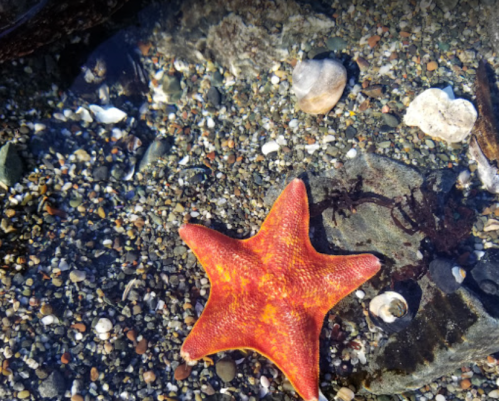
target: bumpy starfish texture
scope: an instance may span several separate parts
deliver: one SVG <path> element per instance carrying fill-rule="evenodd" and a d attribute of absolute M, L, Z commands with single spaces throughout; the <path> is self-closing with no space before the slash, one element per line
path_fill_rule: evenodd
<path fill-rule="evenodd" d="M 307 194 L 304 182 L 296 178 L 285 189 L 276 201 L 258 233 L 247 240 L 236 240 L 200 225 L 186 224 L 180 228 L 180 235 L 192 250 L 206 271 L 211 284 L 211 291 L 206 307 L 182 346 L 181 355 L 187 362 L 195 361 L 207 355 L 231 349 L 252 349 L 267 357 L 278 366 L 287 377 L 297 392 L 307 401 L 319 400 L 319 337 L 325 314 L 338 302 L 378 272 L 380 268 L 379 260 L 373 255 L 338 256 L 319 254 L 312 246 L 309 237 L 309 215 Z"/>

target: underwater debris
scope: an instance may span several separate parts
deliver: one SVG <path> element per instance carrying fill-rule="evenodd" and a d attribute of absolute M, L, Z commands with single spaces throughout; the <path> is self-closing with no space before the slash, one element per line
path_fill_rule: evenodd
<path fill-rule="evenodd" d="M 490 85 L 487 74 L 485 61 L 481 60 L 477 70 L 475 86 L 476 98 L 476 102 L 479 114 L 478 118 L 472 132 L 473 138 L 475 138 L 483 155 L 487 158 L 490 163 L 496 163 L 499 159 L 499 140 L 496 121 L 491 100 Z"/>

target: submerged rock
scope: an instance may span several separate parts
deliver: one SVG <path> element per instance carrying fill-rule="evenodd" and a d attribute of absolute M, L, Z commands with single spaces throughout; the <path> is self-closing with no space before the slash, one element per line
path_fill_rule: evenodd
<path fill-rule="evenodd" d="M 165 139 L 156 139 L 150 144 L 140 162 L 138 170 L 140 172 L 144 170 L 151 164 L 155 162 L 165 155 L 171 148 L 171 144 L 169 140 Z"/>
<path fill-rule="evenodd" d="M 330 111 L 334 107 L 341 97 L 346 85 L 347 75 L 345 67 L 339 61 L 327 59 L 321 60 L 305 60 L 298 63 L 293 72 L 293 84 L 292 88 L 298 99 L 298 107 L 303 111 L 310 114 L 324 114 Z"/>
<path fill-rule="evenodd" d="M 20 180 L 23 170 L 23 164 L 14 146 L 11 142 L 7 142 L 0 150 L 0 182 L 9 187 L 13 185 Z"/>
<path fill-rule="evenodd" d="M 312 39 L 315 34 L 327 31 L 335 26 L 334 20 L 314 11 L 312 7 L 307 7 L 295 1 L 277 0 L 250 1 L 240 0 L 228 1 L 218 0 L 188 0 L 180 3 L 180 10 L 173 4 L 165 16 L 165 30 L 162 34 L 163 39 L 159 50 L 168 57 L 174 57 L 184 61 L 196 63 L 204 59 L 216 62 L 228 69 L 233 75 L 243 77 L 252 77 L 270 69 L 278 62 L 286 60 L 289 55 L 288 48 L 296 43 L 305 42 Z"/>
<path fill-rule="evenodd" d="M 490 84 L 487 76 L 486 65 L 482 59 L 479 64 L 477 71 L 475 86 L 476 102 L 479 114 L 478 118 L 472 132 L 482 152 L 489 162 L 497 162 L 499 159 L 499 135 L 495 118 L 490 91 Z"/>
<path fill-rule="evenodd" d="M 443 376 L 451 373 L 464 364 L 483 358 L 499 350 L 499 339 L 497 335 L 499 328 L 499 320 L 487 313 L 479 299 L 471 292 L 462 287 L 452 294 L 446 295 L 441 291 L 425 276 L 418 283 L 422 288 L 423 294 L 420 308 L 413 321 L 406 329 L 389 337 L 387 342 L 376 348 L 373 356 L 365 367 L 363 384 L 365 389 L 374 394 L 388 394 L 401 393 L 419 388 Z"/>
<path fill-rule="evenodd" d="M 425 90 L 410 103 L 403 121 L 410 126 L 417 126 L 426 134 L 450 143 L 463 142 L 469 135 L 477 118 L 477 112 L 472 103 L 464 99 L 455 99 L 449 96 L 448 92 L 435 88 Z"/>

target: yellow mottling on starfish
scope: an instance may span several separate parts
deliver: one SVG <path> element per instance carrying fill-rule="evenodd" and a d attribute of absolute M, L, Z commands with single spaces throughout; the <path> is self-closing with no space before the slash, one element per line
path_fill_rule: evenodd
<path fill-rule="evenodd" d="M 196 360 L 218 352 L 233 349 L 248 349 L 255 350 L 271 360 L 282 370 L 296 390 L 307 401 L 319 400 L 319 335 L 325 314 L 340 300 L 377 273 L 380 267 L 378 259 L 374 255 L 336 256 L 319 254 L 313 248 L 308 237 L 309 220 L 308 201 L 305 186 L 301 180 L 295 179 L 285 189 L 274 204 L 257 235 L 245 240 L 236 240 L 202 226 L 187 224 L 181 227 L 180 235 L 196 255 L 209 276 L 212 287 L 206 307 L 182 346 L 181 355 L 188 361 Z"/>

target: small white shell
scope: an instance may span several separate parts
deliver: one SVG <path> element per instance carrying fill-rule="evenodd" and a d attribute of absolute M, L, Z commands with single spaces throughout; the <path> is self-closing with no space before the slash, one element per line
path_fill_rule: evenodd
<path fill-rule="evenodd" d="M 118 108 L 112 107 L 103 108 L 97 105 L 90 105 L 89 107 L 93 114 L 94 114 L 97 121 L 106 124 L 113 124 L 121 121 L 127 117 L 127 114 Z"/>
<path fill-rule="evenodd" d="M 335 400 L 350 401 L 355 397 L 355 393 L 350 389 L 346 387 L 342 387 L 338 392 L 335 397 Z"/>
<path fill-rule="evenodd" d="M 369 309 L 372 314 L 380 318 L 387 323 L 393 323 L 399 318 L 406 314 L 408 310 L 408 306 L 407 302 L 404 297 L 400 294 L 396 292 L 392 291 L 387 291 L 378 295 L 371 300 L 369 305 Z M 400 310 L 400 315 L 398 316 L 394 315 L 392 311 L 394 307 L 395 308 Z"/>
<path fill-rule="evenodd" d="M 109 319 L 105 318 L 100 318 L 96 325 L 95 326 L 95 331 L 99 334 L 107 333 L 109 332 L 113 329 L 113 325 L 111 321 Z"/>
<path fill-rule="evenodd" d="M 463 282 L 466 276 L 466 271 L 459 266 L 454 266 L 451 271 L 452 271 L 452 275 L 453 275 L 456 281 L 456 282 L 461 283 Z"/>

